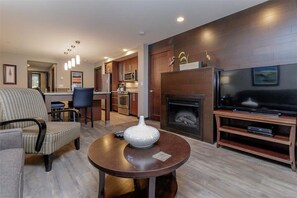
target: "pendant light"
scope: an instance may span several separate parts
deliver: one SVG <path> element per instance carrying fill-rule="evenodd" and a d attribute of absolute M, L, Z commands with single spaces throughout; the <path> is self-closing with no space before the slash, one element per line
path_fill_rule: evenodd
<path fill-rule="evenodd" d="M 80 44 L 80 41 L 76 40 L 78 41 L 75 41 L 76 45 L 71 45 L 71 48 L 67 49 L 68 50 L 63 53 L 66 55 L 67 55 L 73 51 L 73 54 L 76 54 L 75 57 L 71 58 L 66 62 L 64 64 L 64 70 L 67 71 L 68 69 L 72 69 L 70 68 L 77 66 L 75 65 L 80 65 L 80 55 L 79 57 L 77 50 L 76 53 L 74 51 L 75 47 Z"/>
<path fill-rule="evenodd" d="M 71 69 L 72 64 L 70 60 L 68 60 L 68 69 Z"/>
<path fill-rule="evenodd" d="M 79 65 L 80 65 L 80 56 L 78 55 L 76 55 L 76 64 Z"/>
<path fill-rule="evenodd" d="M 68 69 L 68 64 L 66 62 L 64 65 L 64 70 L 67 71 Z"/>
<path fill-rule="evenodd" d="M 77 53 L 75 57 L 76 61 L 76 64 L 79 65 L 80 65 L 80 57 Z M 78 46 L 80 43 L 81 42 L 77 40 L 76 42 L 75 40 L 76 45 Z"/>
<path fill-rule="evenodd" d="M 75 58 L 72 58 L 71 61 L 71 66 L 74 67 L 75 67 Z"/>

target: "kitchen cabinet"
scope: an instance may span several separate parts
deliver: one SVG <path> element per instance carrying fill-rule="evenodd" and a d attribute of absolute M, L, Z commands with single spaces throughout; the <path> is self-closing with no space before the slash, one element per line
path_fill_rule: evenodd
<path fill-rule="evenodd" d="M 118 96 L 117 92 L 112 92 L 112 111 L 116 111 L 117 113 L 118 109 Z"/>
<path fill-rule="evenodd" d="M 135 71 L 136 69 L 137 71 L 138 65 L 138 57 L 133 57 L 133 58 L 125 60 L 119 63 L 123 65 L 123 73 L 130 73 Z"/>
<path fill-rule="evenodd" d="M 138 116 L 138 93 L 130 93 L 130 115 Z"/>
<path fill-rule="evenodd" d="M 106 63 L 105 66 L 105 72 L 106 74 L 111 73 L 112 73 L 112 70 L 113 66 L 112 68 L 113 62 L 108 62 L 110 63 Z"/>
<path fill-rule="evenodd" d="M 119 63 L 119 81 L 124 81 L 124 77 L 123 68 L 123 63 Z"/>

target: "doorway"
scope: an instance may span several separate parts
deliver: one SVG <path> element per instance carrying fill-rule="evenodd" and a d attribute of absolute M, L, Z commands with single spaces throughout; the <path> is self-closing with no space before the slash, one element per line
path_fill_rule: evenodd
<path fill-rule="evenodd" d="M 35 88 L 39 87 L 43 93 L 44 92 L 53 91 L 55 86 L 55 70 L 56 64 L 54 63 L 50 63 L 37 61 L 33 61 L 29 60 L 30 61 L 27 61 L 28 84 L 28 88 Z"/>
<path fill-rule="evenodd" d="M 94 70 L 94 85 L 95 91 L 102 91 L 102 82 L 101 84 L 102 78 L 102 66 L 98 66 L 100 67 L 96 67 Z"/>

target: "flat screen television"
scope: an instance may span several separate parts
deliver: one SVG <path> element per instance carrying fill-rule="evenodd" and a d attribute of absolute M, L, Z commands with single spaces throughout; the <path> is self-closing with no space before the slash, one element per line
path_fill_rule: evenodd
<path fill-rule="evenodd" d="M 297 115 L 297 63 L 295 64 L 279 65 L 249 68 L 224 71 L 219 72 L 218 78 L 217 107 L 221 109 L 229 109 L 242 111 L 257 112 L 266 114 L 274 114 Z"/>

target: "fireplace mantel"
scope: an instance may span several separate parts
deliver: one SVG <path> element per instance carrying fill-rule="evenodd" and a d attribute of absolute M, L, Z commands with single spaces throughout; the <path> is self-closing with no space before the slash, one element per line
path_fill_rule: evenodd
<path fill-rule="evenodd" d="M 179 133 L 179 131 L 175 131 L 171 129 L 167 125 L 168 121 L 167 108 L 167 101 L 166 96 L 170 95 L 181 96 L 189 96 L 198 95 L 203 97 L 203 104 L 201 113 L 203 118 L 201 123 L 202 125 L 202 133 L 201 140 L 210 143 L 215 143 L 215 135 L 213 114 L 215 97 L 215 86 L 216 82 L 215 79 L 216 73 L 218 69 L 211 67 L 207 67 L 205 68 L 197 69 L 180 71 L 164 73 L 161 74 L 161 115 L 160 119 L 161 125 L 161 129 L 169 130 L 170 131 Z"/>

